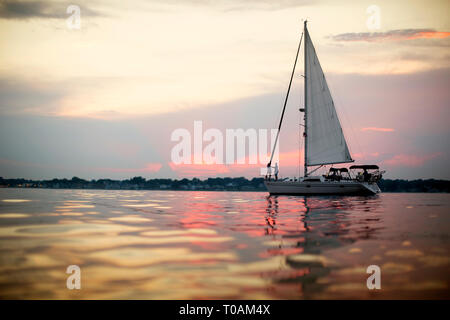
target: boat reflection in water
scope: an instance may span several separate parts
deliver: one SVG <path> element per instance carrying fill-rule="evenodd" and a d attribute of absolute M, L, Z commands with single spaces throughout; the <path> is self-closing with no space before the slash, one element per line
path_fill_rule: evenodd
<path fill-rule="evenodd" d="M 339 197 L 305 197 L 294 197 L 296 203 L 302 204 L 303 209 L 300 215 L 298 232 L 290 232 L 281 236 L 289 243 L 295 242 L 294 247 L 299 249 L 298 254 L 286 254 L 285 259 L 287 265 L 296 271 L 293 276 L 277 279 L 277 283 L 285 283 L 289 284 L 298 283 L 304 298 L 314 297 L 328 287 L 328 282 L 320 283 L 320 279 L 325 277 L 334 269 L 339 270 L 341 267 L 339 263 L 326 258 L 323 254 L 328 250 L 351 244 L 361 239 L 370 239 L 374 237 L 380 227 L 372 226 L 370 222 L 380 220 L 379 215 L 372 215 L 370 219 L 363 219 L 358 222 L 358 227 L 352 225 L 348 212 L 356 205 L 361 208 L 367 207 L 365 211 L 374 210 L 380 205 L 378 197 L 343 198 Z M 278 196 L 267 196 L 268 205 L 267 210 L 268 215 L 266 219 L 271 229 L 270 234 L 276 235 L 275 226 L 279 208 Z"/>
<path fill-rule="evenodd" d="M 368 197 L 318 196 L 309 197 L 269 196 L 261 192 L 208 192 L 79 190 L 3 189 L 0 193 L 0 298 L 55 299 L 277 299 L 448 298 L 449 270 L 449 220 L 450 196 L 442 194 L 384 194 Z M 68 290 L 66 269 L 70 264 L 81 267 L 81 290 Z M 367 290 L 368 265 L 379 265 L 382 273 L 381 290 Z"/>

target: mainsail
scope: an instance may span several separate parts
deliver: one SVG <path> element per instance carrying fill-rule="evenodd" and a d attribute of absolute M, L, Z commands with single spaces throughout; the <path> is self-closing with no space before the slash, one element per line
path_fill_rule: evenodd
<path fill-rule="evenodd" d="M 305 145 L 306 149 L 305 165 L 310 166 L 327 164 L 351 162 L 353 161 L 349 152 L 347 145 L 326 80 L 305 24 L 305 33 L 304 37 L 305 51 L 305 113 L 306 141 Z"/>

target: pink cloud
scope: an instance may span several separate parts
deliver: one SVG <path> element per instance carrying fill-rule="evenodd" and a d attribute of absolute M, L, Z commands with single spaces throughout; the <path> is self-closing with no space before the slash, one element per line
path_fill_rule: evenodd
<path fill-rule="evenodd" d="M 193 177 L 201 178 L 206 177 L 225 176 L 240 176 L 261 177 L 261 169 L 266 167 L 266 160 L 259 159 L 259 163 L 255 164 L 249 164 L 249 158 L 246 154 L 245 160 L 245 164 L 208 164 L 204 163 L 198 164 L 174 164 L 173 162 L 169 162 L 169 167 L 180 177 L 192 178 Z M 274 158 L 272 162 L 273 167 L 277 161 L 281 171 L 284 175 L 290 174 L 297 174 L 297 170 L 299 163 L 299 150 L 291 150 L 293 151 L 279 152 L 278 159 Z M 303 151 L 300 151 L 300 158 L 302 164 L 303 162 Z"/>
<path fill-rule="evenodd" d="M 279 163 L 280 167 L 286 168 L 289 167 L 297 167 L 299 164 L 299 156 L 300 158 L 301 163 L 303 163 L 304 157 L 304 155 L 303 150 L 300 150 L 300 155 L 298 150 L 292 150 L 294 151 L 280 152 L 279 157 Z"/>
<path fill-rule="evenodd" d="M 161 163 L 147 163 L 146 168 L 145 166 L 144 171 L 149 172 L 157 172 L 161 169 L 162 165 Z"/>
<path fill-rule="evenodd" d="M 244 160 L 245 164 L 208 164 L 204 163 L 196 164 L 175 164 L 172 162 L 168 163 L 170 168 L 180 177 L 190 178 L 195 177 L 199 178 L 206 177 L 214 177 L 220 175 L 239 176 L 237 175 L 250 176 L 260 176 L 260 170 L 266 166 L 266 162 L 262 163 L 260 158 L 260 163 L 254 164 L 249 164 L 249 158 L 247 154 Z M 279 167 L 285 169 L 298 167 L 298 150 L 291 151 L 279 153 L 279 160 L 273 159 L 272 165 L 275 165 L 275 162 L 278 161 Z M 303 162 L 303 152 L 301 152 L 300 157 Z"/>
<path fill-rule="evenodd" d="M 396 130 L 392 128 L 387 128 L 371 127 L 364 127 L 366 128 L 362 128 L 361 131 L 368 131 L 385 132 L 393 132 Z"/>
<path fill-rule="evenodd" d="M 376 158 L 380 156 L 380 153 L 378 152 L 374 152 L 372 153 L 352 153 L 352 158 L 356 160 L 367 160 Z"/>
<path fill-rule="evenodd" d="M 226 165 L 222 164 L 174 164 L 173 162 L 169 162 L 170 168 L 180 176 L 185 177 L 213 177 L 222 174 L 229 173 L 230 171 Z"/>
<path fill-rule="evenodd" d="M 416 155 L 411 155 L 401 154 L 397 155 L 390 159 L 384 161 L 384 164 L 395 166 L 396 166 L 419 167 L 425 164 L 425 162 L 426 162 L 439 156 L 443 153 L 440 152 L 422 156 Z"/>

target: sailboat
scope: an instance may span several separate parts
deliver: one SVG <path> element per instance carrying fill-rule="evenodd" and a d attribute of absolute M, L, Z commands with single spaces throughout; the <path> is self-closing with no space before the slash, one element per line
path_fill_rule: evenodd
<path fill-rule="evenodd" d="M 304 107 L 298 110 L 304 114 L 303 122 L 304 132 L 304 176 L 299 178 L 273 179 L 269 173 L 266 177 L 264 183 L 270 194 L 285 194 L 298 195 L 321 194 L 376 194 L 382 192 L 377 184 L 385 171 L 380 171 L 378 165 L 353 165 L 348 168 L 334 168 L 333 165 L 355 162 L 351 156 L 335 107 L 332 97 L 307 28 L 307 21 L 304 21 L 304 28 L 297 51 L 294 66 L 280 120 L 275 142 L 267 168 L 270 170 L 290 91 L 303 37 L 304 39 Z M 327 175 L 312 175 L 319 169 L 327 165 L 332 165 Z"/>

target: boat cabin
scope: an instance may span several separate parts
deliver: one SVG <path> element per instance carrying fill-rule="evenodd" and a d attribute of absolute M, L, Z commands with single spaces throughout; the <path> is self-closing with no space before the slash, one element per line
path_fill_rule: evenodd
<path fill-rule="evenodd" d="M 331 167 L 329 170 L 328 174 L 324 175 L 324 178 L 328 180 L 335 181 L 347 180 L 351 180 L 351 178 L 349 172 L 347 168 L 335 168 Z"/>
<path fill-rule="evenodd" d="M 354 165 L 349 168 L 352 172 L 355 177 L 356 180 L 360 182 L 376 182 L 380 180 L 384 171 L 380 171 L 378 166 L 376 165 Z"/>

